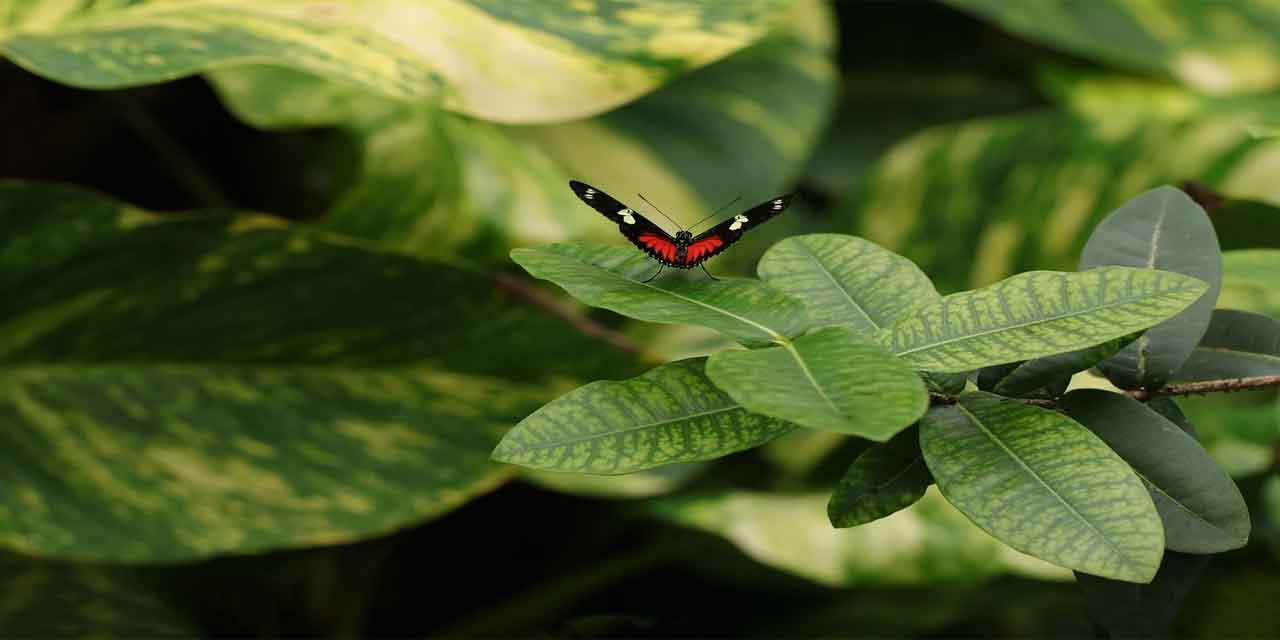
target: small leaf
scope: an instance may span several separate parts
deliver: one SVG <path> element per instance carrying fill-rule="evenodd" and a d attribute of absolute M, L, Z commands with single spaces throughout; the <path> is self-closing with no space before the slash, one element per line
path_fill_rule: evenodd
<path fill-rule="evenodd" d="M 656 280 L 648 283 L 640 282 L 655 271 L 655 263 L 635 249 L 583 244 L 551 244 L 511 251 L 512 258 L 535 277 L 552 281 L 583 302 L 645 321 L 675 324 L 699 324 L 716 330 L 749 346 L 767 345 L 799 333 L 805 324 L 804 309 L 798 301 L 752 280 Z"/>
<path fill-rule="evenodd" d="M 1249 514 L 1243 498 L 1232 480 L 1193 438 L 1172 422 L 1128 396 L 1101 390 L 1084 389 L 1070 392 L 1059 403 L 1065 412 L 1097 435 L 1130 464 L 1147 486 L 1164 525 L 1166 548 L 1187 553 L 1216 553 L 1241 547 L 1247 542 L 1250 529 Z"/>
<path fill-rule="evenodd" d="M 1131 582 L 1118 581 L 1077 572 L 1076 578 L 1085 596 L 1090 616 L 1114 638 L 1171 637 L 1172 627 L 1186 597 L 1197 582 L 1210 560 L 1209 556 L 1166 552 L 1155 578 L 1148 584 L 1135 584 Z"/>
<path fill-rule="evenodd" d="M 1148 582 L 1155 575 L 1165 545 L 1159 516 L 1146 489 L 1127 464 L 1090 431 L 1061 414 L 982 392 L 963 395 L 956 405 L 933 407 L 921 422 L 921 451 L 943 495 L 980 527 L 1016 549 L 1061 566 L 1130 582 Z"/>
<path fill-rule="evenodd" d="M 1121 267 L 1106 267 L 1079 273 L 1035 271 L 1015 276 L 982 289 L 954 294 L 912 310 L 892 326 L 878 333 L 882 344 L 920 370 L 958 372 L 991 365 L 1024 360 L 1082 349 L 1152 326 L 1181 311 L 1202 295 L 1208 286 L 1196 279 L 1178 274 Z"/>
<path fill-rule="evenodd" d="M 1102 360 L 1113 355 L 1138 336 L 1132 334 L 1117 338 L 1080 350 L 1035 359 L 1016 364 L 984 368 L 979 376 L 981 388 L 1003 396 L 1054 398 L 1064 393 L 1073 374 L 1086 370 Z M 985 387 L 982 381 L 986 378 Z"/>
<path fill-rule="evenodd" d="M 1194 277 L 1210 285 L 1206 293 L 1185 310 L 1153 327 L 1116 355 L 1097 365 L 1111 382 L 1124 389 L 1162 387 L 1182 365 L 1205 332 L 1221 286 L 1222 261 L 1214 228 L 1204 210 L 1182 191 L 1171 186 L 1163 186 L 1140 195 L 1114 211 L 1095 228 L 1082 251 L 1080 270 L 1113 265 L 1174 272 Z"/>
<path fill-rule="evenodd" d="M 707 374 L 719 387 L 748 409 L 811 428 L 861 436 L 880 441 L 886 440 L 918 419 L 928 406 L 928 396 L 923 383 L 917 374 L 874 344 L 864 341 L 844 327 L 829 327 L 805 335 L 792 342 L 764 349 L 721 351 L 708 359 Z"/>
<path fill-rule="evenodd" d="M 840 480 L 828 504 L 827 513 L 833 526 L 839 528 L 854 527 L 886 516 L 912 505 L 922 497 L 933 481 L 920 450 L 918 429 L 913 427 L 899 433 L 887 442 L 875 444 L 860 454 Z"/>
<path fill-rule="evenodd" d="M 930 391 L 947 395 L 955 395 L 961 393 L 966 387 L 968 380 L 968 376 L 967 372 L 948 373 L 926 372 L 921 375 Z"/>
<path fill-rule="evenodd" d="M 493 459 L 532 468 L 606 475 L 628 473 L 671 463 L 711 459 L 760 445 L 795 428 L 791 424 L 750 413 L 714 386 L 703 373 L 705 359 L 694 358 L 660 366 L 636 378 L 620 382 L 600 381 L 583 386 L 545 405 L 520 422 L 502 440 L 492 454 Z"/>
<path fill-rule="evenodd" d="M 1262 315 L 1241 311 L 1219 309 L 1214 311 L 1211 322 L 1199 344 L 1174 378 L 1181 381 L 1196 381 L 1255 376 L 1280 375 L 1280 321 Z"/>
<path fill-rule="evenodd" d="M 807 309 L 811 327 L 844 326 L 858 333 L 872 332 L 889 326 L 909 308 L 940 298 L 929 279 L 914 263 L 875 244 L 857 237 L 835 234 L 814 234 L 787 238 L 772 246 L 759 261 L 758 271 L 760 278 L 771 286 L 800 300 Z"/>

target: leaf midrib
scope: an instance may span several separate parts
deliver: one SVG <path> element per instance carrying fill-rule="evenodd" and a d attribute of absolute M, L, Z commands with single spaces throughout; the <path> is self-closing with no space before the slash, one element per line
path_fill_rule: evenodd
<path fill-rule="evenodd" d="M 1156 491 L 1167 498 L 1168 500 L 1193 518 L 1201 522 L 1212 529 L 1217 531 L 1234 541 L 1238 541 L 1238 537 L 1229 532 L 1223 527 L 1216 524 L 1192 509 L 1170 494 L 1157 484 L 1152 481 L 1144 474 L 1131 464 L 1130 467 L 1137 476 L 1143 481 L 1145 485 Z"/>
<path fill-rule="evenodd" d="M 843 418 L 844 414 L 834 403 L 819 384 L 808 367 L 801 355 L 791 342 L 788 341 L 781 344 L 787 350 L 800 367 L 801 370 L 822 399 L 828 406 L 834 414 Z"/>
<path fill-rule="evenodd" d="M 826 277 L 845 298 L 850 306 L 858 312 L 873 328 L 873 330 L 878 330 L 882 328 L 880 324 L 874 321 L 870 316 L 854 299 L 848 290 L 839 281 L 835 279 L 831 272 L 815 253 L 809 249 L 809 247 L 801 243 L 797 243 L 803 252 L 813 263 L 819 267 L 819 271 Z"/>

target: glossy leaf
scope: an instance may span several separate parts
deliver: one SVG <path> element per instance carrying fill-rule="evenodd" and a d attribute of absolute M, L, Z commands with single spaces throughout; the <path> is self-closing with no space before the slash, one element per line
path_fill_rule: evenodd
<path fill-rule="evenodd" d="M 1271 375 L 1280 375 L 1280 321 L 1262 315 L 1241 311 L 1219 309 L 1214 311 L 1208 329 L 1188 360 L 1174 377 L 1179 380 L 1192 381 Z"/>
<path fill-rule="evenodd" d="M 899 433 L 885 443 L 874 444 L 859 455 L 840 480 L 827 506 L 827 513 L 832 525 L 838 528 L 855 527 L 884 517 L 916 503 L 934 481 L 920 452 L 918 428 L 910 428 Z"/>
<path fill-rule="evenodd" d="M 1275 286 L 1276 274 L 1280 272 L 1280 249 L 1249 249 L 1224 252 L 1223 257 L 1223 285 L 1218 307 L 1258 312 L 1280 320 L 1280 290 Z"/>
<path fill-rule="evenodd" d="M 1156 573 L 1165 544 L 1160 519 L 1146 488 L 1125 462 L 1090 431 L 1062 414 L 976 391 L 961 397 L 956 405 L 934 407 L 921 422 L 920 445 L 926 461 L 943 495 L 981 528 L 1016 549 L 1058 565 L 1101 576 L 1132 582 L 1149 582 Z"/>
<path fill-rule="evenodd" d="M 1076 578 L 1084 594 L 1091 617 L 1114 638 L 1171 637 L 1172 627 L 1184 601 L 1199 580 L 1211 558 L 1204 555 L 1194 555 L 1166 552 L 1155 578 L 1148 584 L 1138 584 L 1098 577 L 1083 573 L 1076 573 Z"/>
<path fill-rule="evenodd" d="M 1094 0 L 1088 3 L 1051 1 L 1029 2 L 1005 2 L 1001 0 L 946 0 L 949 4 L 991 20 L 1017 34 L 1076 54 L 1144 73 L 1166 73 L 1199 90 L 1209 93 L 1262 91 L 1280 85 L 1280 48 L 1275 33 L 1280 11 L 1268 3 L 1134 2 L 1119 0 Z"/>
<path fill-rule="evenodd" d="M 495 460 L 540 469 L 609 475 L 627 473 L 671 463 L 712 459 L 757 446 L 793 429 L 794 425 L 749 412 L 710 382 L 703 372 L 705 359 L 695 358 L 661 366 L 633 379 L 620 382 L 597 381 L 564 395 L 532 413 L 507 434 L 492 453 Z"/>
<path fill-rule="evenodd" d="M 828 327 L 771 348 L 749 350 L 727 350 L 715 354 L 707 361 L 707 374 L 715 384 L 748 409 L 811 428 L 861 436 L 880 441 L 886 440 L 918 419 L 928 406 L 928 396 L 919 375 L 873 343 L 863 340 L 844 327 Z"/>
<path fill-rule="evenodd" d="M 1116 265 L 1180 273 L 1199 279 L 1210 286 L 1202 297 L 1182 312 L 1149 329 L 1116 355 L 1098 364 L 1098 368 L 1120 388 L 1157 388 L 1164 385 L 1186 360 L 1206 329 L 1217 298 L 1222 276 L 1221 258 L 1213 226 L 1203 209 L 1180 190 L 1165 185 L 1133 199 L 1104 219 L 1095 229 L 1084 248 L 1080 264 L 1082 270 L 1101 266 Z"/>
<path fill-rule="evenodd" d="M 512 258 L 534 277 L 554 282 L 580 301 L 645 321 L 676 324 L 698 324 L 714 329 L 747 345 L 769 344 L 799 333 L 805 324 L 804 310 L 800 303 L 755 281 L 660 278 L 649 283 L 641 282 L 655 272 L 655 263 L 644 254 L 632 248 L 577 244 L 551 244 L 537 247 L 512 250 Z"/>
<path fill-rule="evenodd" d="M 1013 573 L 1053 579 L 1069 578 L 1070 573 L 1015 551 L 986 535 L 932 490 L 911 507 L 865 525 L 845 530 L 834 530 L 823 513 L 826 493 L 790 494 L 734 491 L 714 494 L 672 496 L 652 501 L 649 508 L 660 517 L 725 538 L 752 559 L 827 586 L 934 584 L 945 581 L 973 581 L 1000 574 Z"/>
<path fill-rule="evenodd" d="M 0 501 L 0 545 L 32 554 L 116 562 L 176 562 L 211 556 L 360 540 L 439 515 L 496 486 L 508 475 L 487 456 L 502 431 L 546 399 L 547 363 L 567 353 L 555 376 L 584 376 L 628 366 L 562 321 L 514 304 L 488 277 L 449 265 L 381 253 L 262 217 L 178 216 L 160 218 L 72 187 L 0 182 L 0 290 L 6 299 L 24 301 L 0 311 L 0 414 L 11 427 L 2 436 L 8 490 Z"/>
<path fill-rule="evenodd" d="M 1056 397 L 1064 392 L 1073 374 L 1087 370 L 1099 362 L 1115 354 L 1137 337 L 1133 334 L 1117 338 L 1080 350 L 1035 359 L 1012 365 L 1002 365 L 985 369 L 980 374 L 979 388 L 1010 397 Z M 989 378 L 986 385 L 982 383 L 983 373 Z"/>
<path fill-rule="evenodd" d="M 591 6 L 525 4 L 486 0 L 431 2 L 390 0 L 344 5 L 312 1 L 278 4 L 225 0 L 195 3 L 148 3 L 83 10 L 51 24 L 23 24 L 0 33 L 0 52 L 24 68 L 59 82 L 85 88 L 116 88 L 161 82 L 214 69 L 268 62 L 348 84 L 361 91 L 409 102 L 440 100 L 446 107 L 478 118 L 508 122 L 545 122 L 587 117 L 628 102 L 685 71 L 719 59 L 759 38 L 780 15 L 783 2 L 768 0 L 711 5 L 678 1 L 610 13 L 602 20 Z"/>
<path fill-rule="evenodd" d="M 1020 274 L 983 289 L 954 294 L 916 308 L 878 334 L 882 344 L 916 368 L 929 371 L 954 372 L 1068 352 L 1096 345 L 1154 325 L 1181 311 L 1205 292 L 1206 284 L 1184 275 L 1120 267 L 1108 267 L 1077 273 L 1039 271 Z"/>
<path fill-rule="evenodd" d="M 760 260 L 758 270 L 760 278 L 771 286 L 802 301 L 807 309 L 811 327 L 844 326 L 858 333 L 870 333 L 890 325 L 910 308 L 940 298 L 926 275 L 910 261 L 861 238 L 836 234 L 814 234 L 788 238 L 771 247 Z"/>
<path fill-rule="evenodd" d="M 1244 546 L 1248 539 L 1250 528 L 1249 512 L 1238 489 L 1226 473 L 1193 438 L 1172 422 L 1130 397 L 1101 390 L 1079 390 L 1068 393 L 1059 404 L 1067 414 L 1099 436 L 1114 451 L 1127 461 L 1147 486 L 1164 525 L 1166 548 L 1187 553 L 1216 553 Z"/>

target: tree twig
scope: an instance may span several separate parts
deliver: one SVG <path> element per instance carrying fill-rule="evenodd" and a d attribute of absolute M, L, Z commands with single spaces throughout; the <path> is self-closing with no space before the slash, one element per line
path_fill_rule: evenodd
<path fill-rule="evenodd" d="M 566 321 L 582 334 L 598 339 L 626 353 L 637 354 L 641 351 L 639 347 L 622 333 L 613 330 L 585 316 L 519 278 L 508 274 L 498 273 L 495 278 L 498 287 L 514 296 Z"/>
<path fill-rule="evenodd" d="M 1131 390 L 1123 393 L 1137 400 L 1145 402 L 1157 397 L 1182 396 L 1252 390 L 1280 386 L 1280 375 L 1266 375 L 1183 383 L 1170 385 L 1153 390 Z M 941 405 L 954 404 L 957 397 L 930 392 L 930 401 L 931 405 Z M 1026 404 L 1048 408 L 1056 408 L 1057 404 L 1053 399 L 1020 399 Z"/>

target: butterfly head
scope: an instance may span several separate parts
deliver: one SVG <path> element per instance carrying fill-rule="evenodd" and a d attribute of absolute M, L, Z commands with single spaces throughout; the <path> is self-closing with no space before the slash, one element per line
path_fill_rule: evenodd
<path fill-rule="evenodd" d="M 693 235 L 691 232 L 686 230 L 682 230 L 676 234 L 675 239 L 678 244 L 686 245 L 692 242 Z"/>

